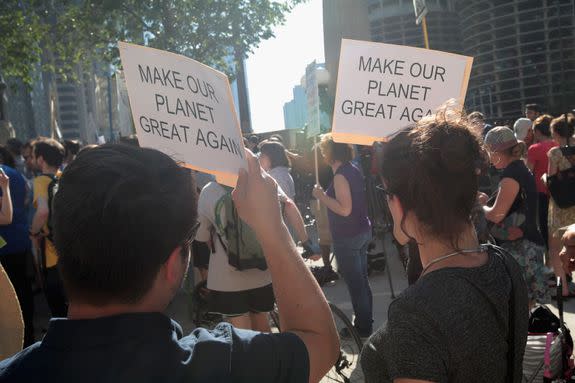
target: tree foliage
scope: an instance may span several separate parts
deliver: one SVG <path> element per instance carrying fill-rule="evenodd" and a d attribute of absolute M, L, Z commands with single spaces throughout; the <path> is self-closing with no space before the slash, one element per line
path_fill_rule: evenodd
<path fill-rule="evenodd" d="M 230 75 L 234 75 L 234 57 L 247 56 L 261 41 L 273 37 L 273 27 L 284 22 L 286 14 L 296 5 L 304 0 L 275 1 L 269 0 L 1 0 L 0 5 L 0 67 L 0 73 L 7 76 L 20 78 L 30 85 L 35 67 L 41 65 L 43 70 L 54 71 L 63 76 L 72 76 L 75 72 L 75 66 L 80 63 L 89 64 L 92 58 L 119 65 L 117 42 L 121 40 L 149 46 L 182 54 L 222 70 Z"/>

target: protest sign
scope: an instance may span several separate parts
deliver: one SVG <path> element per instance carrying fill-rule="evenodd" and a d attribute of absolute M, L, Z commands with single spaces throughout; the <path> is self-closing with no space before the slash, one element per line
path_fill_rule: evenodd
<path fill-rule="evenodd" d="M 305 83 L 306 87 L 307 109 L 307 138 L 319 135 L 321 131 L 320 128 L 320 105 L 318 85 L 316 74 L 316 69 L 317 65 L 315 60 L 306 67 Z"/>
<path fill-rule="evenodd" d="M 248 167 L 245 158 L 243 140 L 234 107 L 229 82 L 226 75 L 192 59 L 168 52 L 126 43 L 120 42 L 119 47 L 126 80 L 132 114 L 139 142 L 142 147 L 148 147 L 157 149 L 184 163 L 186 167 L 215 175 L 218 182 L 231 186 L 235 186 L 239 169 Z"/>
<path fill-rule="evenodd" d="M 365 145 L 370 145 L 375 141 L 384 140 L 401 129 L 412 124 L 427 115 L 433 114 L 437 108 L 450 99 L 454 99 L 463 106 L 473 59 L 470 57 L 426 49 L 404 46 L 342 39 L 332 132 L 334 141 Z"/>

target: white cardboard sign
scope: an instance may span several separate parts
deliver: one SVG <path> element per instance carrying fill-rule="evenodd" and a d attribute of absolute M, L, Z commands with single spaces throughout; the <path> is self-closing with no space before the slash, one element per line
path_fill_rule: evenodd
<path fill-rule="evenodd" d="M 321 133 L 320 122 L 319 99 L 319 93 L 316 72 L 316 62 L 315 60 L 306 67 L 306 86 L 307 108 L 307 138 L 319 135 Z"/>
<path fill-rule="evenodd" d="M 335 141 L 355 144 L 370 145 L 375 141 L 381 141 L 425 116 L 433 114 L 437 108 L 450 99 L 456 99 L 461 106 L 464 102 L 473 58 L 465 56 L 420 48 L 388 44 L 342 39 L 332 132 Z"/>
<path fill-rule="evenodd" d="M 244 152 L 243 140 L 234 107 L 229 82 L 226 75 L 192 59 L 173 53 L 126 43 L 120 41 L 119 47 L 126 80 L 132 114 L 139 142 L 142 147 L 150 147 L 161 151 L 184 163 L 186 167 L 215 175 L 218 182 L 231 186 L 235 186 L 239 169 L 248 167 Z"/>

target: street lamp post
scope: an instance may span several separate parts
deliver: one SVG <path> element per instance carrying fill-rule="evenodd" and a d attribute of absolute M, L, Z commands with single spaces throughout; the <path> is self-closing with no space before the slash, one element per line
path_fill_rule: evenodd
<path fill-rule="evenodd" d="M 110 143 L 114 142 L 113 123 L 112 99 L 112 76 L 115 72 L 114 67 L 110 65 L 107 72 L 107 85 L 108 107 L 109 130 L 110 137 L 109 135 L 109 141 Z"/>

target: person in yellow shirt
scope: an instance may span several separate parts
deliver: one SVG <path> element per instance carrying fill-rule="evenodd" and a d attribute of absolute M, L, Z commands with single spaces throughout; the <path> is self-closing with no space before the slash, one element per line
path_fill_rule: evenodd
<path fill-rule="evenodd" d="M 33 152 L 33 159 L 41 173 L 33 182 L 33 188 L 34 192 L 33 203 L 36 210 L 30 229 L 30 235 L 37 252 L 40 256 L 40 269 L 44 270 L 44 289 L 47 301 L 53 317 L 65 317 L 67 313 L 66 299 L 57 268 L 58 256 L 53 242 L 50 224 L 51 208 L 51 199 L 56 189 L 57 181 L 59 177 L 59 170 L 64 158 L 64 148 L 59 142 L 53 139 L 40 139 L 34 143 Z"/>

